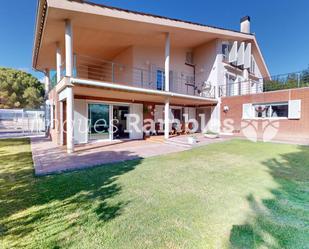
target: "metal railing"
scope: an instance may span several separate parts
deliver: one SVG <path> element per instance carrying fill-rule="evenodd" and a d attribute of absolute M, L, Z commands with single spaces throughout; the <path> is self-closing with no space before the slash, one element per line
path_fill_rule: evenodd
<path fill-rule="evenodd" d="M 133 67 L 115 62 L 104 60 L 83 55 L 76 55 L 76 77 L 80 78 L 115 83 L 155 90 L 160 90 L 164 91 L 165 87 L 165 80 L 164 69 L 152 64 L 146 65 L 145 68 L 141 68 Z M 170 91 L 175 93 L 211 98 L 215 98 L 215 87 L 203 82 L 196 82 L 193 74 L 171 71 L 170 74 Z"/>
<path fill-rule="evenodd" d="M 250 79 L 250 80 L 224 84 L 219 86 L 219 97 L 232 96 L 236 96 L 253 94 L 265 92 L 275 91 L 289 89 L 300 88 L 305 87 L 309 87 L 309 69 L 301 71 L 292 73 L 284 74 L 268 77 L 256 79 Z"/>

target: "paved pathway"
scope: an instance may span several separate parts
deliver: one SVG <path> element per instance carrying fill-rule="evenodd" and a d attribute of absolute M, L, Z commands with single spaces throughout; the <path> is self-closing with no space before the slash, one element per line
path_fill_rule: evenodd
<path fill-rule="evenodd" d="M 55 146 L 48 138 L 31 138 L 31 144 L 32 152 L 35 170 L 35 174 L 40 175 L 91 167 L 109 163 L 112 163 L 141 158 L 145 158 L 154 156 L 183 151 L 190 149 L 193 146 L 184 145 L 188 139 L 184 136 L 181 136 L 176 138 L 170 143 L 143 141 L 145 140 L 121 141 L 114 142 L 96 143 L 76 146 L 76 151 L 72 154 L 67 154 L 64 147 Z M 226 140 L 226 138 L 222 138 L 214 140 L 205 139 L 200 136 L 198 140 L 201 141 L 196 145 L 203 145 Z"/>

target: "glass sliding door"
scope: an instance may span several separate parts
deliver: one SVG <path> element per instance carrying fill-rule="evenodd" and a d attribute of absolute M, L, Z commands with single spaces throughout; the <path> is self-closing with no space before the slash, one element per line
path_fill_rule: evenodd
<path fill-rule="evenodd" d="M 127 116 L 129 113 L 129 107 L 127 106 L 113 105 L 113 139 L 125 139 L 129 138 L 129 134 L 130 133 L 126 132 L 127 126 Z"/>
<path fill-rule="evenodd" d="M 97 140 L 110 139 L 110 106 L 105 104 L 88 104 L 88 111 L 89 127 L 89 131 L 88 136 L 89 140 Z"/>

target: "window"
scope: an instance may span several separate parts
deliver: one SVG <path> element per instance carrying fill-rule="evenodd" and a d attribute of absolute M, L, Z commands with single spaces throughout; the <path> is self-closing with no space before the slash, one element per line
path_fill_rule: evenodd
<path fill-rule="evenodd" d="M 223 60 L 228 60 L 229 54 L 230 46 L 228 42 L 224 42 L 223 44 L 222 42 L 222 51 L 221 51 L 223 56 Z"/>
<path fill-rule="evenodd" d="M 284 102 L 282 103 L 274 103 L 258 104 L 254 104 L 255 117 L 258 118 L 287 118 L 288 116 L 288 102 Z"/>
<path fill-rule="evenodd" d="M 165 74 L 163 70 L 157 70 L 157 90 L 164 90 L 165 82 Z"/>

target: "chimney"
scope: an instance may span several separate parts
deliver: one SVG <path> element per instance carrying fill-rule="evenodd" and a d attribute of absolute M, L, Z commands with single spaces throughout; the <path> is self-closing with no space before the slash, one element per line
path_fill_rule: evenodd
<path fill-rule="evenodd" d="M 240 23 L 240 30 L 241 32 L 250 34 L 250 17 L 248 16 L 244 16 L 246 17 L 241 18 Z"/>

